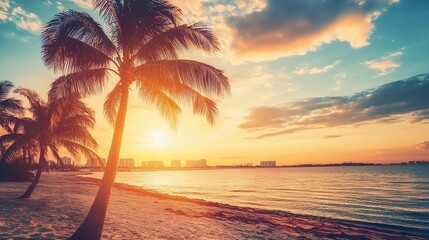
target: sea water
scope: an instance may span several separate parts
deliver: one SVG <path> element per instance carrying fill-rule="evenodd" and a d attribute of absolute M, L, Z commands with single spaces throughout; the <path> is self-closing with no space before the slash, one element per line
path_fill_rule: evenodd
<path fill-rule="evenodd" d="M 429 165 L 385 165 L 381 166 L 304 167 L 300 168 L 245 168 L 201 170 L 156 171 L 134 172 L 118 172 L 116 182 L 124 183 L 169 194 L 241 206 L 284 211 L 294 213 L 373 223 L 385 224 L 429 230 Z M 95 173 L 89 177 L 101 178 L 102 173 Z"/>

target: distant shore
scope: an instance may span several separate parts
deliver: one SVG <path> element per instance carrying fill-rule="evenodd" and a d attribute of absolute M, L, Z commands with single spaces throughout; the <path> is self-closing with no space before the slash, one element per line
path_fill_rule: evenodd
<path fill-rule="evenodd" d="M 338 220 L 321 217 L 298 215 L 284 212 L 241 207 L 167 195 L 123 184 L 115 184 L 108 210 L 103 237 L 105 239 L 176 239 L 250 239 L 254 238 L 263 239 L 312 239 L 329 238 L 354 239 L 358 238 L 383 239 L 427 239 L 429 233 L 423 232 L 414 232 L 410 229 L 402 228 L 393 229 L 388 226 Z M 32 198 L 27 200 L 19 200 L 15 199 L 26 187 L 29 183 L 4 182 L 0 183 L 0 238 L 27 238 L 64 239 L 70 236 L 84 218 L 94 198 L 99 180 L 81 177 L 73 173 L 64 173 L 55 172 L 42 175 L 41 181 Z"/>
<path fill-rule="evenodd" d="M 270 167 L 264 166 L 224 165 L 213 166 L 199 167 L 170 167 L 152 168 L 144 167 L 122 168 L 118 168 L 118 172 L 128 172 L 151 171 L 176 171 L 199 170 L 207 170 L 230 169 L 237 169 L 235 168 L 243 169 L 268 168 L 307 168 L 330 167 L 349 167 L 372 166 L 405 166 L 412 165 L 410 166 L 419 165 L 429 165 L 429 161 L 415 161 L 396 163 L 361 163 L 347 162 L 341 163 L 319 164 L 304 164 L 288 165 L 268 166 Z M 78 171 L 85 172 L 103 172 L 105 168 L 89 168 L 83 167 Z M 77 170 L 74 171 L 77 172 Z"/>

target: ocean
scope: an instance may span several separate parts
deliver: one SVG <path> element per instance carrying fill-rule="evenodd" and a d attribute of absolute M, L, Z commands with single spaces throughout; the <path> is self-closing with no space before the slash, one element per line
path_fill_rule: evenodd
<path fill-rule="evenodd" d="M 161 171 L 129 172 L 119 172 L 115 181 L 157 191 L 163 193 L 182 196 L 240 206 L 274 210 L 279 210 L 293 213 L 372 223 L 376 223 L 429 230 L 429 165 L 385 165 L 381 166 L 308 167 L 304 168 L 261 168 Z M 94 173 L 88 177 L 101 178 L 102 173 Z"/>

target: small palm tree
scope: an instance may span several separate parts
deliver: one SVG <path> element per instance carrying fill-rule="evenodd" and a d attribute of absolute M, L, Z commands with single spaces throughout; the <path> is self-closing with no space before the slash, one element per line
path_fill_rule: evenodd
<path fill-rule="evenodd" d="M 78 239 L 100 239 L 112 186 L 115 180 L 125 121 L 130 87 L 135 85 L 141 98 L 155 106 L 174 128 L 181 109 L 178 104 L 191 105 L 194 113 L 205 116 L 210 123 L 214 123 L 218 111 L 215 103 L 211 98 L 229 94 L 230 86 L 222 71 L 211 66 L 197 61 L 179 59 L 180 52 L 193 47 L 207 52 L 217 52 L 219 44 L 212 31 L 203 24 L 197 23 L 190 25 L 180 23 L 181 10 L 164 0 L 92 0 L 94 7 L 105 21 L 105 29 L 88 14 L 71 10 L 57 14 L 45 27 L 42 33 L 42 50 L 44 63 L 56 71 L 60 71 L 64 74 L 52 84 L 51 95 L 59 97 L 78 92 L 84 96 L 94 94 L 101 91 L 109 81 L 116 81 L 114 88 L 107 96 L 104 105 L 104 111 L 107 118 L 114 126 L 114 132 L 105 170 L 97 196 L 84 222 L 71 238 Z M 111 78 L 108 74 L 114 74 L 116 78 Z"/>
<path fill-rule="evenodd" d="M 41 175 L 43 168 L 47 166 L 46 157 L 50 153 L 57 161 L 62 162 L 59 153 L 60 148 L 64 148 L 75 157 L 82 154 L 89 158 L 95 158 L 99 159 L 96 153 L 90 149 L 97 147 L 97 141 L 89 134 L 89 129 L 93 128 L 95 123 L 94 115 L 93 111 L 84 104 L 76 94 L 60 99 L 55 99 L 49 98 L 48 103 L 41 99 L 38 94 L 28 89 L 20 88 L 14 91 L 20 94 L 28 100 L 30 117 L 24 117 L 16 120 L 13 131 L 0 137 L 0 144 L 7 147 L 0 160 L 1 162 L 14 160 L 21 155 L 23 147 L 39 154 L 39 161 L 36 174 L 31 184 L 26 191 L 20 198 L 29 198 L 37 185 Z"/>
<path fill-rule="evenodd" d="M 12 130 L 10 126 L 12 124 L 13 124 L 15 119 L 14 114 L 19 113 L 21 113 L 23 109 L 20 101 L 12 98 L 8 98 L 8 95 L 12 88 L 14 87 L 12 83 L 8 81 L 0 81 L 0 126 L 4 128 L 7 132 L 11 132 Z"/>

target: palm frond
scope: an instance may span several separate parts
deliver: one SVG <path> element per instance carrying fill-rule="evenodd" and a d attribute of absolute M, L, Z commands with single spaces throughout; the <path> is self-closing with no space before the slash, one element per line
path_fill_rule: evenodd
<path fill-rule="evenodd" d="M 42 114 L 36 114 L 39 112 L 43 112 L 43 108 L 47 105 L 46 104 L 35 91 L 25 88 L 16 88 L 14 92 L 19 94 L 25 97 L 28 101 L 30 105 L 29 110 L 33 115 L 38 116 Z"/>
<path fill-rule="evenodd" d="M 172 81 L 169 85 L 165 86 L 157 84 L 151 82 L 137 81 L 137 86 L 147 88 L 157 88 L 158 91 L 162 91 L 164 94 L 168 96 L 176 102 L 180 103 L 182 105 L 188 105 L 192 106 L 193 112 L 195 114 L 201 115 L 207 119 L 210 124 L 214 124 L 215 120 L 218 115 L 218 111 L 216 103 L 212 100 L 206 97 L 194 89 L 189 86 L 179 82 L 180 81 Z M 144 91 L 140 91 L 140 95 L 146 94 Z"/>
<path fill-rule="evenodd" d="M 82 12 L 78 12 L 73 10 L 69 10 L 56 14 L 52 20 L 48 22 L 48 23 L 43 30 L 43 35 L 42 42 L 47 43 L 51 42 L 57 36 L 66 36 L 77 39 L 99 50 L 110 57 L 115 51 L 115 45 L 111 41 L 104 31 L 100 24 L 95 21 L 89 14 Z"/>
<path fill-rule="evenodd" d="M 0 137 L 0 145 L 4 146 L 6 149 L 1 156 L 0 161 L 0 163 L 7 162 L 9 162 L 21 156 L 22 150 L 22 148 L 28 144 L 29 144 L 29 139 L 27 138 L 23 134 L 11 133 L 12 134 L 7 134 Z"/>
<path fill-rule="evenodd" d="M 12 82 L 8 81 L 0 81 L 0 101 L 2 101 L 6 99 L 8 94 L 14 86 Z"/>
<path fill-rule="evenodd" d="M 101 160 L 97 154 L 93 151 L 87 147 L 83 145 L 72 141 L 64 140 L 56 140 L 53 144 L 58 147 L 60 146 L 65 148 L 73 157 L 77 157 L 81 154 L 88 158 L 94 158 L 99 160 L 100 162 Z"/>
<path fill-rule="evenodd" d="M 0 136 L 0 145 L 2 145 L 6 146 L 11 143 L 19 139 L 20 138 L 24 137 L 25 135 L 21 133 L 9 133 Z"/>
<path fill-rule="evenodd" d="M 0 112 L 5 111 L 16 113 L 22 113 L 23 111 L 23 107 L 21 106 L 21 102 L 22 101 L 11 98 L 10 98 L 0 101 Z"/>
<path fill-rule="evenodd" d="M 76 72 L 65 75 L 58 78 L 51 84 L 51 88 L 49 92 L 49 99 L 57 99 L 61 98 L 66 97 L 72 94 L 78 94 L 82 97 L 101 92 L 107 83 L 108 79 L 108 71 L 105 67 L 100 69 L 93 69 Z"/>
<path fill-rule="evenodd" d="M 212 125 L 215 123 L 215 120 L 218 115 L 218 110 L 215 102 L 212 100 L 196 92 L 194 101 L 193 106 L 193 112 L 194 114 L 198 114 L 202 116 L 205 116 L 208 122 Z"/>
<path fill-rule="evenodd" d="M 65 165 L 64 164 L 59 154 L 58 148 L 54 145 L 50 145 L 49 147 L 50 149 L 52 154 L 56 160 L 58 165 L 61 166 Z"/>
<path fill-rule="evenodd" d="M 16 132 L 14 129 L 19 126 L 20 118 L 14 115 L 13 115 L 6 113 L 0 111 L 0 126 L 4 128 L 8 133 L 15 132 Z"/>
<path fill-rule="evenodd" d="M 61 71 L 64 73 L 70 73 L 82 71 L 90 69 L 101 68 L 107 68 L 112 60 L 111 58 L 100 50 L 78 39 L 64 35 L 57 35 L 43 40 L 42 51 L 42 57 L 46 66 L 54 69 L 54 72 Z"/>
<path fill-rule="evenodd" d="M 140 97 L 147 102 L 151 104 L 155 105 L 156 109 L 160 112 L 162 117 L 168 121 L 173 129 L 175 129 L 177 125 L 177 119 L 181 112 L 181 109 L 175 101 L 166 94 L 155 87 L 150 85 L 149 84 L 145 85 L 141 82 L 136 82 L 139 92 Z"/>
<path fill-rule="evenodd" d="M 121 46 L 132 54 L 137 50 L 139 45 L 147 41 L 150 37 L 176 25 L 180 20 L 179 16 L 180 10 L 176 7 L 172 5 L 167 1 L 163 0 L 150 0 L 146 1 L 123 1 L 120 8 L 116 9 L 119 11 L 119 22 L 121 34 Z"/>
<path fill-rule="evenodd" d="M 117 110 L 121 99 L 122 93 L 122 87 L 121 82 L 118 82 L 112 90 L 113 91 L 109 92 L 105 99 L 103 110 L 107 121 L 111 124 L 114 125 L 116 118 L 117 114 Z"/>
<path fill-rule="evenodd" d="M 178 57 L 178 53 L 185 49 L 188 49 L 192 47 L 203 50 L 207 52 L 216 52 L 219 48 L 219 43 L 212 30 L 202 23 L 196 23 L 192 25 L 183 25 L 174 27 L 156 35 L 143 45 L 136 54 L 137 59 L 143 62 L 147 62 L 160 60 L 177 59 Z"/>
<path fill-rule="evenodd" d="M 208 95 L 222 96 L 230 94 L 230 86 L 227 78 L 222 71 L 207 64 L 191 60 L 162 60 L 143 64 L 135 68 L 135 72 L 136 78 L 146 81 L 153 81 L 157 84 L 167 86 L 177 81 L 189 86 L 198 91 Z"/>
<path fill-rule="evenodd" d="M 101 16 L 105 21 L 108 28 L 108 32 L 112 38 L 113 41 L 120 49 L 122 45 L 122 35 L 120 21 L 120 17 L 123 10 L 123 5 L 121 0 L 92 0 L 94 9 L 98 11 Z"/>
<path fill-rule="evenodd" d="M 94 148 L 98 147 L 97 142 L 87 130 L 83 128 L 75 127 L 73 128 L 62 128 L 55 131 L 54 136 L 55 141 L 58 140 L 65 140 L 70 141 L 81 144 L 89 148 Z"/>

